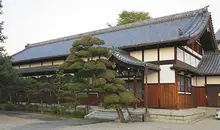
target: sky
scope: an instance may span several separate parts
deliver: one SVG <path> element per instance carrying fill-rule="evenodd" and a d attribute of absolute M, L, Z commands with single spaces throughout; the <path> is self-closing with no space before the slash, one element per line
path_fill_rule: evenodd
<path fill-rule="evenodd" d="M 220 27 L 220 2 L 217 0 L 3 0 L 3 10 L 4 14 L 0 16 L 0 21 L 5 21 L 4 28 L 4 33 L 8 38 L 4 44 L 0 44 L 0 46 L 4 46 L 8 54 L 11 55 L 15 53 L 24 49 L 25 45 L 29 43 L 34 43 L 47 40 L 81 33 L 100 29 L 107 28 L 107 23 L 114 25 L 117 23 L 118 15 L 121 11 L 125 10 L 132 11 L 142 11 L 149 12 L 152 17 L 154 18 L 163 16 L 197 9 L 202 8 L 208 5 L 210 6 L 208 8 L 212 15 L 213 24 L 215 33 Z"/>

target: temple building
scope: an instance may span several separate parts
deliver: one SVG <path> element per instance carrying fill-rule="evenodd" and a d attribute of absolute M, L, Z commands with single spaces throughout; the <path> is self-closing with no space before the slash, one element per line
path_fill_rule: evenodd
<path fill-rule="evenodd" d="M 112 49 L 111 50 L 112 57 L 108 59 L 115 63 L 115 68 L 118 73 L 120 78 L 126 81 L 126 88 L 133 90 L 135 96 L 141 101 L 141 105 L 156 108 L 176 109 L 189 108 L 200 106 L 220 106 L 220 51 L 217 50 L 220 48 L 220 32 L 219 30 L 215 36 L 214 32 L 211 14 L 206 7 L 204 8 L 195 10 L 171 15 L 118 26 L 94 31 L 45 41 L 26 45 L 24 50 L 12 55 L 12 59 L 13 67 L 17 69 L 24 76 L 32 76 L 40 78 L 40 77 L 45 76 L 49 78 L 55 74 L 58 65 L 62 64 L 70 52 L 70 49 L 74 41 L 85 36 L 90 36 L 97 37 L 105 41 L 105 46 Z M 95 98 L 91 98 L 86 101 L 89 102 L 94 102 L 99 99 Z"/>

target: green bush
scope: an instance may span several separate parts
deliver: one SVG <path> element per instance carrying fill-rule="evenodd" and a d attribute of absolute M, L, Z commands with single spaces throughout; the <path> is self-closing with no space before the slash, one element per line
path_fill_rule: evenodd
<path fill-rule="evenodd" d="M 11 111 L 16 110 L 16 109 L 15 105 L 11 104 L 4 104 L 3 106 L 3 110 Z"/>
<path fill-rule="evenodd" d="M 3 108 L 3 104 L 0 104 L 0 110 L 1 110 L 5 109 Z"/>
<path fill-rule="evenodd" d="M 25 111 L 26 109 L 26 105 L 19 104 L 15 104 L 13 105 L 15 109 L 13 110 L 21 111 Z"/>
<path fill-rule="evenodd" d="M 51 106 L 52 112 L 52 113 L 57 114 L 61 112 L 59 111 L 61 111 L 59 107 L 53 106 L 52 108 Z"/>
<path fill-rule="evenodd" d="M 85 112 L 81 110 L 77 110 L 73 112 L 72 113 L 72 117 L 75 118 L 84 118 L 85 114 Z"/>

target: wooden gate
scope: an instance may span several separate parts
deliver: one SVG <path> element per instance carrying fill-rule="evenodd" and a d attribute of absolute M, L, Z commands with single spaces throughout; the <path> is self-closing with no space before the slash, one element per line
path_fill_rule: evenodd
<path fill-rule="evenodd" d="M 219 107 L 220 105 L 220 85 L 206 85 L 207 97 L 207 103 L 209 107 Z"/>

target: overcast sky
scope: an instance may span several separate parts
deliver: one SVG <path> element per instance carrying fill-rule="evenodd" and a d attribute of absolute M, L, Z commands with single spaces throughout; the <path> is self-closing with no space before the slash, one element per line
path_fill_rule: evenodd
<path fill-rule="evenodd" d="M 212 14 L 213 23 L 215 33 L 220 27 L 220 5 L 218 0 L 3 0 L 3 10 L 4 14 L 0 16 L 0 20 L 4 20 L 5 22 L 4 29 L 5 27 L 4 33 L 8 38 L 4 44 L 3 44 L 9 54 L 13 54 L 23 49 L 27 43 L 34 43 L 61 37 L 85 32 L 104 28 L 108 27 L 107 22 L 113 25 L 117 23 L 116 22 L 119 13 L 124 10 L 143 11 L 149 12 L 152 17 L 158 17 L 182 12 L 201 8 L 210 5 L 209 10 Z"/>

